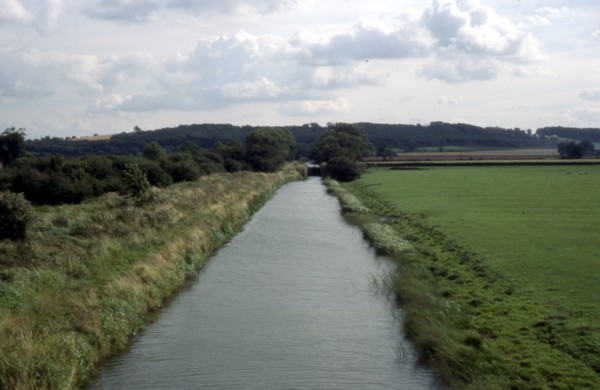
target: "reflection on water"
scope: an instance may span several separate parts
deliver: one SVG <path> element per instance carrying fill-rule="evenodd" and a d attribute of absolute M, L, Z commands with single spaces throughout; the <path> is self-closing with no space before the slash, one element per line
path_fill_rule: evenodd
<path fill-rule="evenodd" d="M 399 321 L 389 300 L 374 290 L 391 265 L 384 259 L 378 258 L 363 240 L 360 232 L 342 221 L 336 199 L 327 195 L 318 178 L 285 185 L 253 218 L 233 241 L 215 255 L 194 284 L 178 296 L 132 344 L 128 353 L 109 362 L 90 389 L 430 389 L 439 388 L 433 375 L 417 363 L 411 348 L 402 338 Z"/>

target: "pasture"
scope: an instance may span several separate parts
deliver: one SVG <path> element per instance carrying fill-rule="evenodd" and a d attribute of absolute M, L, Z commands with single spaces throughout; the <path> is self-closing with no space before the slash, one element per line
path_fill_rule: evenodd
<path fill-rule="evenodd" d="M 600 237 L 600 166 L 485 166 L 459 167 L 437 166 L 418 170 L 394 170 L 379 168 L 368 170 L 359 181 L 348 184 L 347 188 L 364 199 L 374 199 L 398 212 L 384 212 L 394 216 L 396 228 L 411 239 L 430 259 L 421 261 L 431 273 L 433 282 L 444 297 L 470 318 L 470 328 L 489 352 L 500 357 L 511 376 L 510 382 L 520 388 L 536 388 L 534 383 L 543 383 L 552 388 L 586 387 L 598 382 L 600 341 Z M 592 370 L 585 374 L 575 361 L 579 361 Z M 496 280 L 506 286 L 495 292 Z M 567 368 L 566 354 L 575 359 Z M 585 386 L 579 374 L 587 377 Z"/>

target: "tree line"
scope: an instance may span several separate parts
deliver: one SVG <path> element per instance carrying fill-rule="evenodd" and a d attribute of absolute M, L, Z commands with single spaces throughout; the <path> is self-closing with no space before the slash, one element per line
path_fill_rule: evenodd
<path fill-rule="evenodd" d="M 39 155 L 50 155 L 79 156 L 87 154 L 100 155 L 140 155 L 147 143 L 155 141 L 168 152 L 176 151 L 183 143 L 190 142 L 206 149 L 212 149 L 215 144 L 235 140 L 242 142 L 259 127 L 247 126 L 236 126 L 228 124 L 192 124 L 154 130 L 143 130 L 136 127 L 136 131 L 112 135 L 111 139 L 94 141 L 84 139 L 49 137 L 26 141 L 28 153 Z M 379 124 L 366 122 L 353 124 L 359 129 L 363 131 L 370 143 L 380 150 L 390 149 L 408 151 L 424 147 L 437 147 L 442 148 L 447 146 L 515 148 L 522 147 L 553 147 L 557 144 L 553 138 L 535 134 L 532 130 L 508 129 L 496 127 L 481 127 L 459 123 L 433 122 L 427 125 Z M 324 126 L 314 123 L 297 126 L 284 126 L 279 128 L 289 131 L 296 141 L 296 151 L 299 156 L 309 156 L 313 145 L 321 135 L 329 129 L 331 124 Z"/>
<path fill-rule="evenodd" d="M 277 171 L 286 161 L 296 159 L 296 143 L 291 133 L 284 129 L 264 127 L 256 129 L 250 133 L 243 142 L 236 140 L 215 143 L 212 148 L 207 150 L 189 141 L 169 152 L 155 141 L 151 141 L 144 146 L 140 155 L 120 156 L 92 155 L 73 157 L 60 155 L 46 156 L 36 156 L 26 153 L 25 133 L 23 129 L 7 129 L 0 136 L 0 159 L 4 168 L 0 170 L 0 191 L 9 191 L 13 193 L 22 193 L 29 202 L 40 205 L 52 205 L 64 203 L 78 203 L 86 199 L 110 192 L 127 193 L 133 180 L 140 180 L 138 170 L 151 186 L 164 187 L 174 183 L 195 180 L 201 176 L 217 172 L 233 172 L 241 170 L 250 170 L 268 172 Z"/>

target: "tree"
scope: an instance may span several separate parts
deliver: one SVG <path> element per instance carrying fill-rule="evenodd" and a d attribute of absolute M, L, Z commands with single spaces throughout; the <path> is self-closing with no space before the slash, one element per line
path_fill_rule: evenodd
<path fill-rule="evenodd" d="M 359 178 L 361 175 L 360 169 L 356 162 L 342 156 L 343 157 L 335 157 L 329 160 L 326 166 L 326 172 L 327 176 L 339 181 L 345 182 L 354 180 Z"/>
<path fill-rule="evenodd" d="M 251 133 L 246 139 L 246 159 L 255 171 L 272 172 L 280 168 L 284 162 L 295 158 L 296 142 L 290 131 L 277 128 L 261 128 Z"/>
<path fill-rule="evenodd" d="M 151 160 L 158 161 L 162 159 L 165 155 L 165 151 L 164 150 L 156 141 L 152 141 L 145 146 L 142 154 L 144 158 Z"/>
<path fill-rule="evenodd" d="M 584 153 L 584 147 L 580 144 L 570 141 L 572 142 L 563 142 L 557 145 L 557 149 L 559 153 L 561 158 L 572 159 L 577 159 L 583 157 Z"/>
<path fill-rule="evenodd" d="M 314 147 L 314 158 L 319 162 L 326 162 L 335 157 L 345 157 L 352 161 L 356 161 L 360 158 L 372 154 L 373 148 L 364 132 L 354 125 L 345 123 L 337 123 L 335 124 L 328 124 L 328 130 L 323 133 L 316 141 Z"/>
<path fill-rule="evenodd" d="M 24 155 L 25 151 L 25 129 L 23 128 L 16 129 L 16 127 L 8 128 L 0 135 L 0 161 L 4 167 L 8 165 L 18 158 Z"/>
<path fill-rule="evenodd" d="M 589 141 L 582 141 L 579 145 L 581 146 L 583 155 L 586 156 L 593 156 L 595 153 L 595 148 L 593 143 Z"/>

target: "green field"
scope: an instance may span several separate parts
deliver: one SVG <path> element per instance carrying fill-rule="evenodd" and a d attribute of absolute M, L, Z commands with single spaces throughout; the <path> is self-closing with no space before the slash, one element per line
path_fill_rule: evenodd
<path fill-rule="evenodd" d="M 437 289 L 470 316 L 469 327 L 492 354 L 506 354 L 504 364 L 523 371 L 506 383 L 515 383 L 520 388 L 567 388 L 593 387 L 598 384 L 600 341 L 600 167 L 533 166 L 485 167 L 439 167 L 417 170 L 370 169 L 362 179 L 347 186 L 350 191 L 379 201 L 389 207 L 385 213 L 403 217 L 395 227 L 424 249 L 423 253 L 432 254 L 427 266 L 434 277 Z M 506 296 L 496 296 L 491 281 L 498 280 L 510 287 Z M 574 359 L 570 368 L 563 367 L 567 360 L 560 357 L 563 352 Z M 579 382 L 578 372 L 589 378 Z M 583 368 L 577 368 L 577 362 L 584 362 Z"/>

